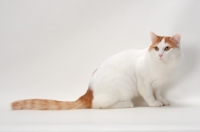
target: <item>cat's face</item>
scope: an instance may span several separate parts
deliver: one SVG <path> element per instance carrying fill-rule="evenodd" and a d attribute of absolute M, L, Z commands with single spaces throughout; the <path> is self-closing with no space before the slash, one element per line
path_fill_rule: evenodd
<path fill-rule="evenodd" d="M 149 48 L 149 50 L 155 59 L 162 61 L 167 61 L 175 57 L 180 53 L 180 34 L 177 34 L 171 37 L 158 36 L 153 33 L 151 33 L 152 44 Z"/>

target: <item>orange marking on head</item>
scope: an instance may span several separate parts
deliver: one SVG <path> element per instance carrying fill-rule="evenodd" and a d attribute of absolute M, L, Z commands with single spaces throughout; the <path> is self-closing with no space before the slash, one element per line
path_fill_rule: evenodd
<path fill-rule="evenodd" d="M 178 47 L 177 44 L 177 42 L 170 37 L 165 37 L 165 43 L 168 43 L 169 44 L 171 48 L 175 48 Z"/>
<path fill-rule="evenodd" d="M 149 48 L 149 52 L 150 51 L 156 47 L 154 46 L 156 46 L 161 42 L 164 37 L 165 36 L 156 36 L 158 37 L 154 40 Z"/>

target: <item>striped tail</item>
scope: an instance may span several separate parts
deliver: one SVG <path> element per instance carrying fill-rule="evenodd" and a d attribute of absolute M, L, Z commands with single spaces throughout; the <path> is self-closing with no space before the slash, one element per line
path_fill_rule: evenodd
<path fill-rule="evenodd" d="M 89 89 L 88 89 L 86 93 L 77 100 L 73 102 L 68 102 L 52 100 L 42 99 L 32 99 L 16 101 L 11 104 L 13 110 L 61 110 L 78 109 L 84 109 L 91 108 L 92 106 L 93 95 L 93 91 Z"/>

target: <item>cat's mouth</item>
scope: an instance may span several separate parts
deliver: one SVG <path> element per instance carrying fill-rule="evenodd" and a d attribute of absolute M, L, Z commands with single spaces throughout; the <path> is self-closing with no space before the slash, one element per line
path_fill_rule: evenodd
<path fill-rule="evenodd" d="M 167 60 L 168 59 L 161 58 L 157 59 L 161 62 L 166 62 Z"/>
<path fill-rule="evenodd" d="M 163 58 L 159 58 L 159 60 L 163 60 Z"/>

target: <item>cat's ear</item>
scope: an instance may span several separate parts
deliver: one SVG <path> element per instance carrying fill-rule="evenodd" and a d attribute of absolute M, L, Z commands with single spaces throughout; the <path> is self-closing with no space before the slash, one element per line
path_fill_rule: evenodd
<path fill-rule="evenodd" d="M 178 33 L 171 37 L 171 39 L 175 42 L 177 43 L 175 44 L 179 44 L 180 43 L 181 35 Z"/>
<path fill-rule="evenodd" d="M 155 41 L 159 38 L 158 37 L 155 33 L 151 32 L 150 33 L 150 34 L 152 42 L 157 42 Z"/>

